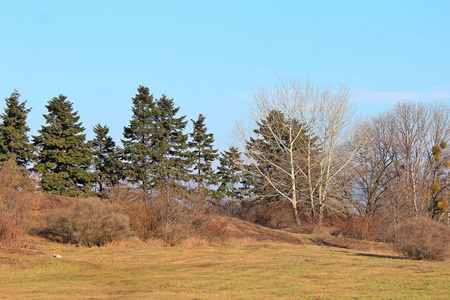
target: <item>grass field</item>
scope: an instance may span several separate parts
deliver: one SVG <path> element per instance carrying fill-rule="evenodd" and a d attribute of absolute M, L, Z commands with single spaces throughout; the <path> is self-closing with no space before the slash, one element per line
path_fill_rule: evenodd
<path fill-rule="evenodd" d="M 329 299 L 344 298 L 363 299 L 367 298 L 400 299 L 450 299 L 450 268 L 448 262 L 412 261 L 381 253 L 376 254 L 327 246 L 280 244 L 229 244 L 212 247 L 201 247 L 196 249 L 170 248 L 142 245 L 133 248 L 121 247 L 88 248 L 57 244 L 35 239 L 31 248 L 13 253 L 0 253 L 0 299 L 196 299 Z M 62 258 L 52 258 L 53 253 L 61 254 Z"/>

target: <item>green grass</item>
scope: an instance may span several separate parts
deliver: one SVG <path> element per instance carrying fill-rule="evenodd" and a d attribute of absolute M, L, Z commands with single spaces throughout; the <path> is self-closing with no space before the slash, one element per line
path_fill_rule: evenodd
<path fill-rule="evenodd" d="M 34 254 L 14 253 L 0 254 L 0 299 L 7 299 L 171 299 L 331 299 L 348 298 L 361 299 L 370 298 L 393 299 L 448 299 L 450 287 L 450 268 L 447 262 L 411 261 L 388 255 L 366 253 L 358 251 L 323 246 L 282 244 L 228 245 L 190 250 L 177 248 L 139 247 L 135 249 L 128 248 L 87 248 L 55 244 L 39 240 L 37 247 L 40 253 Z M 61 259 L 52 258 L 53 252 L 62 255 Z"/>

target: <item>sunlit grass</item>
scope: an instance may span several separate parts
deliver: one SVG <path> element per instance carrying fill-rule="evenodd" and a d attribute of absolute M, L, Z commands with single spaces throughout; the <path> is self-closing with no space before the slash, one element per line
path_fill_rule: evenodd
<path fill-rule="evenodd" d="M 290 298 L 294 299 L 341 298 L 402 298 L 406 299 L 417 298 L 442 299 L 448 298 L 450 270 L 447 262 L 410 261 L 389 255 L 364 253 L 359 251 L 322 246 L 279 244 L 228 245 L 190 250 L 179 248 L 148 247 L 142 246 L 135 248 L 86 248 L 42 242 L 36 247 L 41 252 L 32 256 L 21 253 L 1 254 L 3 264 L 0 270 L 0 297 L 4 299 L 73 299 L 77 298 L 106 299 L 128 298 L 133 299 L 162 299 L 166 298 L 185 299 L 269 299 Z M 52 258 L 53 252 L 62 255 L 61 259 Z"/>

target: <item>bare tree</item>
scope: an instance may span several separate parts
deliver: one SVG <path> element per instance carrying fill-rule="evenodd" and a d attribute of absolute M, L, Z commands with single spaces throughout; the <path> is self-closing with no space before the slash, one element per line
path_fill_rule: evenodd
<path fill-rule="evenodd" d="M 297 208 L 300 201 L 304 201 L 309 204 L 312 214 L 322 225 L 325 208 L 339 207 L 335 205 L 326 207 L 330 199 L 335 199 L 328 194 L 337 177 L 349 164 L 364 144 L 367 136 L 364 124 L 360 130 L 361 134 L 352 143 L 348 142 L 357 123 L 353 118 L 354 112 L 347 87 L 343 85 L 336 90 L 329 88 L 321 88 L 309 82 L 303 84 L 293 80 L 285 80 L 274 90 L 260 90 L 253 93 L 254 106 L 252 111 L 253 127 L 260 120 L 266 120 L 267 131 L 275 142 L 275 146 L 281 154 L 279 158 L 267 155 L 264 149 L 251 149 L 247 147 L 244 153 L 247 157 L 254 173 L 262 178 L 282 197 L 291 203 L 295 220 L 299 224 Z M 240 141 L 247 145 L 252 142 L 252 132 L 248 133 L 240 128 Z M 274 169 L 278 171 L 275 176 L 261 168 L 257 161 L 263 161 Z M 270 114 L 275 111 L 279 112 L 284 116 L 271 122 Z"/>
<path fill-rule="evenodd" d="M 430 214 L 437 219 L 437 214 L 442 211 L 446 203 L 450 186 L 449 168 L 450 152 L 446 145 L 450 138 L 450 108 L 442 103 L 414 103 L 406 101 L 397 104 L 394 108 L 375 117 L 370 122 L 370 140 L 354 159 L 355 169 L 353 185 L 347 190 L 352 194 L 352 200 L 364 210 L 363 214 L 372 217 L 376 215 L 382 217 L 391 216 L 396 225 L 401 218 Z"/>

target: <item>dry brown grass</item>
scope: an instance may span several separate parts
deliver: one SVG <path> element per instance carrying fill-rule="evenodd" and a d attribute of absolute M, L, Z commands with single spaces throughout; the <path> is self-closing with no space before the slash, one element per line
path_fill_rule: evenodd
<path fill-rule="evenodd" d="M 248 244 L 230 244 L 197 247 L 197 242 L 189 245 L 190 249 L 180 247 L 151 247 L 132 240 L 133 248 L 126 248 L 124 243 L 109 247 L 78 247 L 71 245 L 57 244 L 36 238 L 31 238 L 30 248 L 35 248 L 37 252 L 18 251 L 13 253 L 0 253 L 0 299 L 190 299 L 368 299 L 372 298 L 395 299 L 447 299 L 448 293 L 449 265 L 438 262 L 414 261 L 403 259 L 389 253 L 378 253 L 328 246 L 259 242 Z M 61 259 L 52 258 L 53 252 L 62 255 Z"/>

